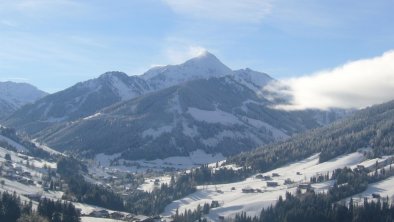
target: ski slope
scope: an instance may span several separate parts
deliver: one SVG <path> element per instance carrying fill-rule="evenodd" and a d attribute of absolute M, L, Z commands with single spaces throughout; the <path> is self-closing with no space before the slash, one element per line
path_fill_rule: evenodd
<path fill-rule="evenodd" d="M 316 175 L 330 173 L 337 168 L 352 167 L 366 160 L 364 153 L 358 152 L 340 156 L 329 161 L 319 164 L 319 154 L 314 155 L 301 161 L 290 164 L 265 173 L 262 175 L 271 175 L 275 173 L 280 175 L 277 177 L 272 177 L 273 181 L 278 182 L 279 186 L 275 187 L 267 187 L 267 182 L 253 176 L 243 181 L 234 183 L 203 186 L 199 186 L 196 192 L 181 199 L 173 202 L 166 207 L 163 216 L 169 216 L 175 213 L 178 208 L 180 213 L 187 209 L 194 210 L 199 205 L 206 203 L 210 203 L 214 200 L 219 202 L 220 207 L 211 209 L 210 213 L 206 217 L 211 220 L 217 221 L 218 216 L 231 217 L 240 212 L 245 212 L 249 215 L 258 215 L 263 207 L 267 207 L 273 204 L 278 200 L 279 196 L 285 196 L 285 192 L 296 192 L 296 185 L 284 185 L 285 179 L 290 179 L 296 183 L 309 182 L 309 178 Z M 314 184 L 313 187 L 319 191 L 323 191 L 328 189 L 332 185 L 333 181 L 329 181 L 322 183 Z M 252 193 L 243 193 L 241 190 L 245 188 L 261 189 L 261 193 L 256 192 Z"/>

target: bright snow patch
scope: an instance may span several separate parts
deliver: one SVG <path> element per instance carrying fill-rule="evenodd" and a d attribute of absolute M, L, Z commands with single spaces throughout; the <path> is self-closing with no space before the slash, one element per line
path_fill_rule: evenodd
<path fill-rule="evenodd" d="M 204 121 L 210 123 L 218 123 L 226 125 L 229 125 L 242 124 L 238 119 L 237 117 L 232 114 L 219 110 L 211 111 L 198 109 L 196 108 L 188 108 L 188 112 L 192 117 L 198 121 Z"/>
<path fill-rule="evenodd" d="M 61 155 L 65 156 L 66 155 L 49 147 L 47 145 L 41 144 L 35 139 L 31 141 L 37 146 L 35 147 L 37 147 L 51 154 L 60 155 Z"/>
<path fill-rule="evenodd" d="M 163 184 L 169 184 L 171 180 L 171 177 L 169 176 L 164 176 L 160 177 L 150 178 L 145 179 L 144 183 L 141 185 L 140 185 L 138 189 L 148 192 L 150 192 L 154 190 L 156 188 L 161 188 L 159 187 Z"/>
<path fill-rule="evenodd" d="M 102 114 L 99 112 L 97 113 L 96 113 L 90 116 L 83 118 L 83 120 L 88 120 L 99 116 Z"/>
<path fill-rule="evenodd" d="M 136 93 L 134 92 L 133 87 L 130 86 L 124 82 L 116 76 L 112 76 L 111 80 L 112 86 L 113 88 L 121 99 L 123 101 L 131 99 L 135 97 L 136 97 Z"/>

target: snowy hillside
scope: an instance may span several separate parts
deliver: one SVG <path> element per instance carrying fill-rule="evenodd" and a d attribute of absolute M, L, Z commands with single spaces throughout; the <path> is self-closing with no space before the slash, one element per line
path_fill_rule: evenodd
<path fill-rule="evenodd" d="M 23 145 L 4 135 L 0 135 L 0 141 L 3 143 L 0 146 L 0 179 L 5 183 L 1 186 L 0 191 L 16 192 L 18 194 L 24 196 L 36 195 L 38 193 L 45 195 L 50 198 L 60 198 L 62 194 L 58 192 L 44 192 L 42 184 L 43 177 L 48 174 L 49 170 L 52 169 L 56 170 L 57 164 L 53 162 L 28 155 L 29 149 Z M 10 147 L 17 148 L 14 152 Z M 6 149 L 5 144 L 9 144 Z"/>
<path fill-rule="evenodd" d="M 213 185 L 204 185 L 198 187 L 198 191 L 186 197 L 176 201 L 167 206 L 163 216 L 170 216 L 177 211 L 182 212 L 186 209 L 195 210 L 199 204 L 201 207 L 205 203 L 210 203 L 213 201 L 218 201 L 219 207 L 211 209 L 209 213 L 206 217 L 215 222 L 220 216 L 229 217 L 233 217 L 236 213 L 245 212 L 249 215 L 259 215 L 262 208 L 274 205 L 280 196 L 284 197 L 286 192 L 295 192 L 298 185 L 309 182 L 310 177 L 320 175 L 331 174 L 335 169 L 347 167 L 356 167 L 370 161 L 364 156 L 364 152 L 362 151 L 344 155 L 323 163 L 319 163 L 319 155 L 317 154 L 298 162 L 297 162 L 260 174 L 271 177 L 270 182 L 277 182 L 279 186 L 267 187 L 267 181 L 257 175 L 255 175 L 241 182 Z M 376 184 L 372 184 L 368 190 L 360 196 L 367 196 L 374 192 L 380 192 L 384 195 L 392 195 L 393 191 L 390 187 L 393 179 L 391 178 Z M 325 182 L 312 184 L 312 188 L 317 192 L 327 192 L 328 188 L 333 185 L 334 181 L 327 181 Z M 250 193 L 242 191 L 245 189 L 254 189 L 255 191 Z M 286 180 L 293 182 L 285 185 Z"/>
<path fill-rule="evenodd" d="M 0 82 L 0 119 L 6 117 L 19 108 L 29 103 L 32 103 L 48 94 L 42 91 L 31 85 L 26 83 L 4 82 Z"/>
<path fill-rule="evenodd" d="M 143 94 L 150 91 L 149 87 L 144 81 L 136 77 L 128 77 L 125 73 L 117 72 L 108 72 L 95 79 L 79 83 L 67 89 L 50 95 L 42 99 L 31 105 L 22 108 L 12 115 L 6 122 L 7 125 L 32 133 L 37 132 L 47 127 L 63 122 L 70 121 L 83 117 L 89 116 L 101 109 L 121 101 L 125 101 Z"/>
<path fill-rule="evenodd" d="M 266 85 L 270 82 L 275 80 L 267 74 L 255 71 L 248 68 L 245 69 L 235 70 L 233 75 L 235 80 L 236 80 L 242 84 L 258 92 L 259 91 Z"/>
<path fill-rule="evenodd" d="M 236 153 L 279 140 L 284 139 L 291 135 L 320 125 L 306 112 L 286 112 L 270 108 L 270 102 L 259 96 L 251 89 L 239 83 L 232 77 L 225 77 L 191 81 L 186 83 L 148 94 L 125 102 L 116 104 L 86 118 L 79 119 L 70 123 L 59 125 L 52 129 L 44 130 L 37 134 L 38 139 L 60 150 L 71 150 L 79 152 L 87 152 L 93 154 L 104 153 L 108 154 L 121 153 L 124 159 L 149 159 L 164 158 L 172 156 L 186 156 L 197 149 L 201 149 L 210 154 L 220 153 L 227 155 Z"/>
<path fill-rule="evenodd" d="M 15 135 L 11 134 L 11 138 L 0 134 L 0 192 L 14 193 L 20 197 L 22 201 L 28 202 L 32 201 L 33 209 L 36 210 L 38 205 L 38 201 L 43 198 L 47 198 L 53 200 L 64 200 L 64 196 L 68 191 L 69 185 L 59 175 L 57 171 L 58 167 L 57 158 L 64 158 L 65 155 L 57 152 L 45 146 L 37 144 L 40 148 L 44 148 L 43 152 L 49 151 L 49 155 L 40 154 L 43 158 L 36 156 L 37 153 L 31 153 L 31 149 L 18 141 L 14 140 Z M 93 205 L 79 202 L 75 199 L 71 202 L 83 214 L 82 221 L 126 221 L 124 220 L 114 220 L 98 218 L 91 212 L 100 211 L 105 211 L 110 214 L 114 213 L 123 217 L 129 216 L 130 219 L 134 216 L 125 212 L 111 210 Z M 94 181 L 88 174 L 85 179 Z M 101 172 L 102 175 L 106 175 L 105 172 Z M 97 173 L 101 169 L 96 169 Z M 2 132 L 4 135 L 4 127 Z"/>

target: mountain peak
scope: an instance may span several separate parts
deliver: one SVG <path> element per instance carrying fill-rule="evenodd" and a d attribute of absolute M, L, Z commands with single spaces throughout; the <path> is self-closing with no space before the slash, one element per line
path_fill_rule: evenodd
<path fill-rule="evenodd" d="M 217 60 L 217 57 L 213 54 L 206 50 L 201 51 L 197 56 L 193 57 L 195 58 L 216 58 Z"/>
<path fill-rule="evenodd" d="M 99 79 L 110 79 L 114 77 L 122 78 L 127 77 L 129 76 L 126 73 L 118 71 L 109 71 L 99 76 Z"/>
<path fill-rule="evenodd" d="M 156 67 L 149 70 L 140 77 L 148 81 L 152 84 L 154 88 L 163 88 L 167 87 L 192 80 L 199 79 L 207 79 L 213 77 L 220 77 L 232 74 L 232 70 L 221 62 L 216 56 L 207 51 L 204 51 L 197 56 L 188 60 L 182 64 L 176 65 L 169 65 L 161 67 Z"/>
<path fill-rule="evenodd" d="M 180 65 L 197 64 L 206 66 L 207 65 L 211 65 L 215 64 L 216 65 L 225 66 L 216 56 L 211 53 L 207 51 L 204 51 L 195 57 L 188 60 L 182 64 Z"/>
<path fill-rule="evenodd" d="M 33 102 L 31 101 L 36 100 L 39 98 L 43 97 L 48 94 L 49 93 L 47 93 L 28 83 L 21 83 L 9 81 L 5 81 L 7 82 L 0 82 L 0 99 L 16 99 L 11 97 L 23 97 L 18 99 L 21 100 L 27 100 L 27 102 Z"/>

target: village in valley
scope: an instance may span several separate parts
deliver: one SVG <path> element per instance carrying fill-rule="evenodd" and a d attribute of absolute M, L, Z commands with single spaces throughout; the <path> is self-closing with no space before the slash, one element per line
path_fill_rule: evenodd
<path fill-rule="evenodd" d="M 118 221 L 171 221 L 171 216 L 177 211 L 191 210 L 208 203 L 211 209 L 205 217 L 212 220 L 228 217 L 234 215 L 233 207 L 242 206 L 242 211 L 258 214 L 260 210 L 257 206 L 268 206 L 274 204 L 280 196 L 284 196 L 286 192 L 296 193 L 308 190 L 323 193 L 334 186 L 342 186 L 331 179 L 333 172 L 338 168 L 347 167 L 351 169 L 359 169 L 369 171 L 371 175 L 375 174 L 394 175 L 394 168 L 392 170 L 393 156 L 383 156 L 379 158 L 368 159 L 372 154 L 372 150 L 367 147 L 356 152 L 340 156 L 328 162 L 319 163 L 317 154 L 302 161 L 296 162 L 265 173 L 258 173 L 241 182 L 222 184 L 197 186 L 196 192 L 172 203 L 166 207 L 163 214 L 152 217 L 115 211 L 92 205 L 81 203 L 76 200 L 72 202 L 80 212 L 83 222 L 91 221 L 96 218 L 110 219 Z M 61 201 L 69 190 L 69 185 L 57 171 L 57 163 L 53 157 L 60 154 L 47 148 L 51 155 L 44 159 L 28 155 L 29 149 L 9 138 L 2 135 L 0 151 L 0 190 L 4 192 L 14 192 L 21 196 L 22 200 L 32 202 L 35 206 L 41 198 L 48 198 Z M 168 171 L 169 162 L 164 167 L 137 171 L 133 168 L 121 167 L 113 160 L 103 164 L 95 160 L 87 160 L 88 171 L 84 176 L 85 180 L 115 192 L 120 196 L 126 197 L 136 190 L 151 192 L 171 183 L 180 175 L 193 171 L 194 167 Z M 372 191 L 359 195 L 355 195 L 353 199 L 360 202 L 365 198 L 377 199 L 388 196 L 392 197 L 393 193 L 380 193 Z M 240 169 L 233 165 L 226 165 L 226 161 L 219 161 L 206 165 L 213 171 L 225 168 Z"/>

